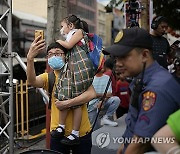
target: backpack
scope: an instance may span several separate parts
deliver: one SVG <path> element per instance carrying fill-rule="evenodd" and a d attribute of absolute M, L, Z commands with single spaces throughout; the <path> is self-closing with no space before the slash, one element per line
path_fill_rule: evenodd
<path fill-rule="evenodd" d="M 55 76 L 54 71 L 52 71 L 48 73 L 48 90 L 49 98 L 48 109 L 51 109 L 51 105 L 52 93 L 55 81 Z"/>
<path fill-rule="evenodd" d="M 87 54 L 91 61 L 92 61 L 94 68 L 98 71 L 102 69 L 103 65 L 105 60 L 104 55 L 102 52 L 102 38 L 101 38 L 97 35 L 93 33 L 88 33 L 89 43 L 90 52 Z"/>

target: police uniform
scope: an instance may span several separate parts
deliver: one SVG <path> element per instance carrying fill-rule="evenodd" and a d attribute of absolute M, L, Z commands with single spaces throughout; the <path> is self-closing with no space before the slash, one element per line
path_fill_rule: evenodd
<path fill-rule="evenodd" d="M 134 79 L 130 85 L 131 92 L 131 102 L 128 113 L 126 119 L 126 129 L 124 133 L 123 137 L 126 138 L 124 145 L 123 153 L 127 147 L 129 143 L 128 138 L 132 138 L 134 135 L 142 137 L 147 137 L 151 138 L 163 125 L 165 125 L 167 119 L 169 115 L 179 109 L 180 105 L 180 97 L 179 93 L 180 89 L 180 86 L 170 73 L 165 69 L 158 64 L 157 61 L 152 62 L 152 59 L 146 59 L 150 62 L 148 67 L 146 67 L 146 63 L 144 63 L 144 68 L 140 74 Z M 109 47 L 104 49 L 105 50 L 104 54 L 109 53 L 114 56 L 121 57 L 126 55 L 135 48 L 143 48 L 151 50 L 152 48 L 152 39 L 150 34 L 145 30 L 141 28 L 131 28 L 129 29 L 125 29 L 118 33 L 116 37 L 113 45 Z M 136 85 L 136 84 L 139 79 L 143 81 Z M 135 91 L 135 87 L 139 87 Z"/>
<path fill-rule="evenodd" d="M 138 109 L 130 105 L 128 114 L 126 118 L 126 123 L 127 125 L 126 130 L 123 136 L 123 137 L 127 138 L 131 138 L 134 135 L 151 138 L 160 128 L 166 124 L 166 121 L 169 115 L 179 109 L 180 105 L 180 97 L 179 93 L 180 89 L 180 85 L 176 82 L 172 75 L 170 74 L 155 61 L 150 67 L 145 70 L 145 72 L 143 82 L 144 80 L 144 86 L 143 90 L 139 96 Z M 131 91 L 132 90 L 134 83 L 133 81 L 130 86 Z M 128 143 L 125 143 L 125 147 L 127 147 Z"/>

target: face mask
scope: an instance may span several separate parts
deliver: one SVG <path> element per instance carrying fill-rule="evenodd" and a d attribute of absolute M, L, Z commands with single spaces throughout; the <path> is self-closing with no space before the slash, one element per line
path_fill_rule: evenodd
<path fill-rule="evenodd" d="M 58 56 L 52 56 L 52 57 L 48 59 L 48 63 L 50 67 L 54 70 L 60 70 L 65 64 L 62 57 Z"/>
<path fill-rule="evenodd" d="M 64 34 L 64 29 L 63 27 L 60 31 L 61 35 L 66 39 L 67 38 L 67 34 Z"/>

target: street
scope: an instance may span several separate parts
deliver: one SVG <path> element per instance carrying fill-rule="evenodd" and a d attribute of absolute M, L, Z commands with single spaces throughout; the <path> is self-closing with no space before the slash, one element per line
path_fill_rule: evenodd
<path fill-rule="evenodd" d="M 91 154 L 107 154 L 111 153 L 112 154 L 116 154 L 116 152 L 121 143 L 122 135 L 125 129 L 125 116 L 124 116 L 116 121 L 118 121 L 118 125 L 119 126 L 115 127 L 104 126 L 97 130 L 92 133 L 92 145 L 93 143 L 92 150 Z M 21 143 L 24 148 L 22 148 L 18 149 L 17 146 L 14 150 L 14 154 L 18 154 L 24 152 L 24 151 L 40 149 L 45 149 L 45 147 L 46 143 L 45 138 L 43 138 L 31 143 L 29 141 L 29 143 L 25 141 L 22 143 Z"/>

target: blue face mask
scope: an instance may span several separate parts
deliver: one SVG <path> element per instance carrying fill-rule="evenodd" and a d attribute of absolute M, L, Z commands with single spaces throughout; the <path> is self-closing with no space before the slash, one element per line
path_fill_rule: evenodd
<path fill-rule="evenodd" d="M 63 58 L 59 56 L 53 56 L 49 58 L 48 61 L 49 66 L 54 70 L 60 70 L 65 64 Z"/>

